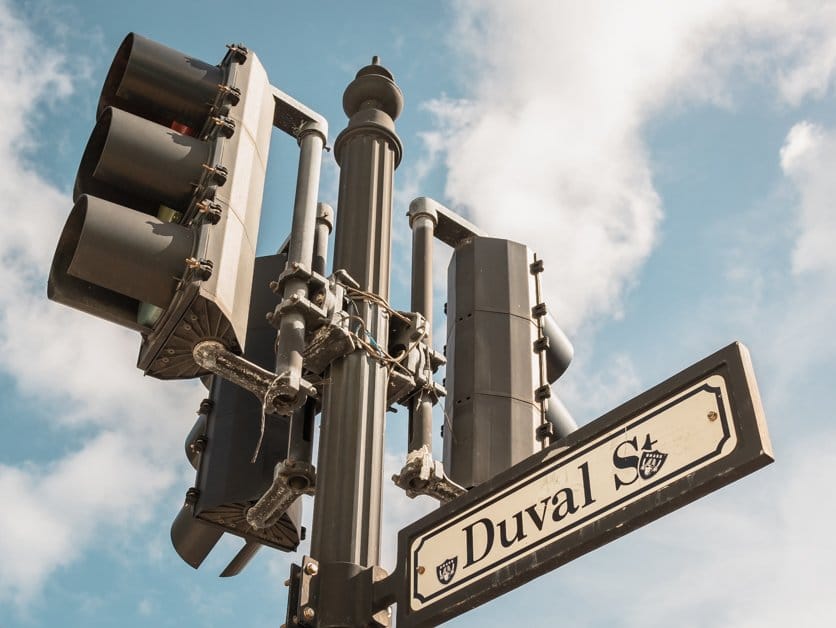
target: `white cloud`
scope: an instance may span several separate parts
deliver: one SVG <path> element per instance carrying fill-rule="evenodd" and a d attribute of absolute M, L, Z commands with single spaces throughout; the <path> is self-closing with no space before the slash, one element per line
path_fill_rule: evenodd
<path fill-rule="evenodd" d="M 443 152 L 447 169 L 446 198 L 490 233 L 523 241 L 539 252 L 547 262 L 546 284 L 560 321 L 571 330 L 595 315 L 618 315 L 620 298 L 652 249 L 663 214 L 642 134 L 644 124 L 663 108 L 703 102 L 732 107 L 741 76 L 771 85 L 788 105 L 823 94 L 831 87 L 836 59 L 833 42 L 836 31 L 836 8 L 818 3 L 765 2 L 742 0 L 692 3 L 632 2 L 596 2 L 577 5 L 558 3 L 459 2 L 451 46 L 459 53 L 465 100 L 439 99 L 428 104 L 438 119 L 439 129 L 429 140 L 430 153 Z"/>
<path fill-rule="evenodd" d="M 832 578 L 826 576 L 828 558 L 836 553 L 836 544 L 828 530 L 836 509 L 831 501 L 820 497 L 828 492 L 829 476 L 819 471 L 836 462 L 830 443 L 835 434 L 831 430 L 803 439 L 780 453 L 779 462 L 751 478 L 709 496 L 699 503 L 686 507 L 687 514 L 672 514 L 627 538 L 615 542 L 601 559 L 613 565 L 613 554 L 622 558 L 611 572 L 595 569 L 596 558 L 567 574 L 566 583 L 588 609 L 603 595 L 612 606 L 620 609 L 623 626 L 710 625 L 747 626 L 827 626 L 831 605 Z M 625 576 L 639 572 L 641 578 L 625 587 Z"/>
<path fill-rule="evenodd" d="M 164 384 L 145 378 L 133 367 L 140 336 L 46 301 L 46 278 L 58 235 L 71 206 L 71 198 L 44 179 L 34 166 L 33 155 L 45 149 L 38 125 L 43 118 L 42 107 L 68 97 L 78 76 L 58 49 L 37 37 L 5 1 L 0 3 L 0 82 L 15 88 L 0 90 L 0 105 L 4 112 L 4 131 L 0 145 L 4 173 L 0 180 L 0 192 L 8 225 L 0 233 L 0 367 L 50 420 L 44 430 L 73 430 L 73 436 L 91 434 L 74 452 L 57 451 L 53 463 L 12 465 L 0 463 L 0 492 L 5 508 L 0 524 L 0 602 L 12 601 L 21 608 L 39 592 L 46 579 L 60 567 L 72 563 L 104 532 L 122 529 L 143 521 L 174 478 L 174 466 L 183 462 L 181 444 L 200 395 L 195 384 Z M 21 51 L 26 51 L 26 63 L 21 63 Z"/>
<path fill-rule="evenodd" d="M 134 526 L 148 519 L 152 511 L 146 506 L 172 479 L 170 470 L 152 467 L 124 436 L 110 432 L 102 432 L 80 450 L 45 468 L 0 466 L 0 493 L 3 497 L 4 515 L 0 520 L 0 553 L 4 567 L 0 574 L 0 598 L 12 599 L 19 604 L 26 604 L 54 569 L 68 564 L 77 558 L 88 544 L 95 541 L 98 530 L 103 522 L 113 526 Z"/>
<path fill-rule="evenodd" d="M 797 188 L 800 198 L 800 205 L 798 209 L 798 226 L 799 232 L 793 255 L 793 270 L 797 273 L 821 270 L 836 271 L 836 249 L 833 245 L 836 240 L 836 179 L 836 132 L 805 121 L 792 127 L 781 150 L 781 165 L 785 174 Z"/>
<path fill-rule="evenodd" d="M 153 603 L 148 597 L 141 599 L 137 606 L 137 611 L 139 615 L 145 616 L 149 616 L 153 613 L 154 609 Z"/>

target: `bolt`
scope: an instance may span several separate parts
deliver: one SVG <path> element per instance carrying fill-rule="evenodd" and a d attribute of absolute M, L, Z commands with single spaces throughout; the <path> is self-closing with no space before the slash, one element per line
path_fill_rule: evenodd
<path fill-rule="evenodd" d="M 318 565 L 315 563 L 307 563 L 305 566 L 305 573 L 310 576 L 315 576 L 318 572 Z"/>
<path fill-rule="evenodd" d="M 303 617 L 306 621 L 310 621 L 314 619 L 316 613 L 313 608 L 309 606 L 305 606 L 302 610 Z"/>
<path fill-rule="evenodd" d="M 426 572 L 425 567 L 421 566 L 418 566 L 417 569 L 417 573 L 420 575 L 422 575 Z"/>
<path fill-rule="evenodd" d="M 719 417 L 718 413 L 717 412 L 712 410 L 713 411 L 709 411 L 707 417 L 710 421 L 714 421 L 718 419 Z"/>
<path fill-rule="evenodd" d="M 289 587 L 290 585 L 290 579 L 286 579 L 283 584 L 285 587 Z"/>

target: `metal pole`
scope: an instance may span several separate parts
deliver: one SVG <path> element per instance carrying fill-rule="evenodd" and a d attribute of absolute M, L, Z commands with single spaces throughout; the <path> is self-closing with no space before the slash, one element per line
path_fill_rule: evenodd
<path fill-rule="evenodd" d="M 313 271 L 322 275 L 326 273 L 327 261 L 328 239 L 333 228 L 334 214 L 332 207 L 326 203 L 319 202 L 317 206 L 316 225 L 312 266 Z"/>
<path fill-rule="evenodd" d="M 411 309 L 423 315 L 426 321 L 426 332 L 424 343 L 431 348 L 433 298 L 432 277 L 434 231 L 437 224 L 437 215 L 435 211 L 424 204 L 412 204 L 408 213 L 413 234 L 412 247 L 412 264 Z M 425 447 L 428 453 L 432 453 L 432 424 L 433 402 L 426 391 L 421 391 L 415 398 L 409 409 L 409 434 L 408 451 L 411 452 Z"/>
<path fill-rule="evenodd" d="M 383 364 L 374 356 L 360 349 L 331 364 L 323 404 L 322 431 L 318 454 L 317 494 L 314 505 L 311 555 L 319 564 L 315 614 L 318 627 L 369 625 L 371 602 L 364 604 L 359 600 L 371 596 L 370 587 L 360 591 L 362 578 L 354 577 L 378 563 L 382 477 L 384 422 L 387 392 L 387 372 Z M 389 291 L 393 174 L 403 151 L 393 123 L 403 107 L 403 97 L 390 72 L 374 59 L 371 65 L 362 68 L 344 93 L 343 108 L 351 120 L 335 142 L 335 158 L 341 167 L 333 268 L 346 270 L 363 290 L 388 300 Z M 353 296 L 351 314 L 360 318 L 370 339 L 385 347 L 388 335 L 388 313 L 377 302 Z"/>
<path fill-rule="evenodd" d="M 316 403 L 308 398 L 315 390 L 302 377 L 303 356 L 306 340 L 306 323 L 303 305 L 308 303 L 308 281 L 311 276 L 314 255 L 317 214 L 317 197 L 321 166 L 321 153 L 326 139 L 324 125 L 316 121 L 309 121 L 302 126 L 297 135 L 300 152 L 291 234 L 287 246 L 287 265 L 279 280 L 270 285 L 282 294 L 283 300 L 270 315 L 271 319 L 280 314 L 279 331 L 276 342 L 276 373 L 267 390 L 271 404 L 270 412 L 290 417 L 289 438 L 287 458 L 276 465 L 273 483 L 254 505 L 247 510 L 246 518 L 248 523 L 256 529 L 272 526 L 280 515 L 302 494 L 312 494 L 315 481 L 315 471 L 311 464 L 313 423 Z M 265 413 L 269 409 L 265 402 Z"/>
<path fill-rule="evenodd" d="M 312 455 L 313 429 L 316 412 L 317 401 L 310 397 L 301 408 L 297 408 L 290 417 L 288 460 L 293 461 L 310 462 Z M 328 238 L 333 226 L 333 210 L 327 203 L 317 203 L 315 229 L 313 241 L 311 269 L 316 273 L 324 275 L 327 263 Z"/>
<path fill-rule="evenodd" d="M 305 300 L 308 295 L 306 271 L 310 271 L 313 256 L 318 192 L 322 154 L 325 138 L 324 132 L 319 122 L 308 122 L 299 133 L 300 155 L 287 267 L 282 288 L 283 303 Z M 285 413 L 289 414 L 304 402 L 305 394 L 299 394 L 305 341 L 305 321 L 303 312 L 292 310 L 282 313 L 277 344 L 276 371 L 281 380 L 278 390 L 286 404 Z"/>

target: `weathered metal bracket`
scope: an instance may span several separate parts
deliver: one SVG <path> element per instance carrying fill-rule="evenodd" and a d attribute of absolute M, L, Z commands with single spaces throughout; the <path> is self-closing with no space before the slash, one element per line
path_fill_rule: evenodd
<path fill-rule="evenodd" d="M 424 446 L 407 454 L 407 461 L 400 473 L 391 477 L 394 483 L 405 491 L 408 497 L 413 498 L 419 495 L 426 495 L 437 499 L 445 504 L 468 491 L 451 480 L 445 475 L 442 463 L 433 459 L 428 447 Z"/>
<path fill-rule="evenodd" d="M 311 626 L 316 614 L 312 605 L 311 586 L 313 577 L 317 575 L 319 569 L 318 562 L 309 556 L 303 556 L 302 565 L 291 564 L 290 578 L 284 584 L 289 587 L 286 617 L 286 623 L 280 628 L 293 628 L 297 626 Z"/>
<path fill-rule="evenodd" d="M 301 567 L 293 565 L 290 578 L 286 583 L 290 588 L 288 601 L 287 622 L 284 628 L 294 628 L 298 626 L 309 628 L 321 625 L 363 626 L 369 628 L 388 628 L 391 624 L 391 605 L 394 600 L 387 603 L 380 599 L 380 585 L 388 582 L 388 572 L 379 566 L 364 568 L 356 564 L 344 562 L 321 563 L 305 555 Z M 334 592 L 336 583 L 341 583 L 343 594 L 339 600 L 329 599 L 325 604 L 321 598 L 322 591 Z"/>
<path fill-rule="evenodd" d="M 198 365 L 251 392 L 263 402 L 265 414 L 289 415 L 296 408 L 302 404 L 307 396 L 317 397 L 317 389 L 304 378 L 300 378 L 297 395 L 292 397 L 284 384 L 286 377 L 271 372 L 226 349 L 221 342 L 208 340 L 198 343 L 193 350 L 193 358 Z"/>
<path fill-rule="evenodd" d="M 314 466 L 308 462 L 298 461 L 288 459 L 277 464 L 274 473 L 274 481 L 257 502 L 246 511 L 246 521 L 256 529 L 270 528 L 301 495 L 313 495 L 315 491 L 316 474 Z"/>
<path fill-rule="evenodd" d="M 334 361 L 354 351 L 357 347 L 351 333 L 341 325 L 327 324 L 320 327 L 311 334 L 303 354 L 304 368 L 311 373 L 320 374 Z"/>
<path fill-rule="evenodd" d="M 389 353 L 399 357 L 399 367 L 391 370 L 388 383 L 387 402 L 390 407 L 397 403 L 407 405 L 412 397 L 420 390 L 427 390 L 435 400 L 446 395 L 445 388 L 433 380 L 432 376 L 440 366 L 446 364 L 446 358 L 421 340 L 426 337 L 427 322 L 424 317 L 416 312 L 398 312 L 411 321 L 409 323 L 394 317 L 390 323 Z"/>

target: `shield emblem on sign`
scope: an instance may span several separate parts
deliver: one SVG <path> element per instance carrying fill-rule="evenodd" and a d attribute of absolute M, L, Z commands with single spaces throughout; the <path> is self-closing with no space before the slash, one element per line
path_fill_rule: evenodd
<path fill-rule="evenodd" d="M 457 563 L 457 557 L 453 557 L 445 560 L 442 563 L 436 567 L 436 571 L 438 579 L 442 584 L 446 584 L 451 581 L 456 571 Z"/>
<path fill-rule="evenodd" d="M 648 451 L 643 451 L 639 464 L 639 473 L 642 479 L 647 480 L 656 475 L 663 465 L 668 455 L 655 450 Z"/>

